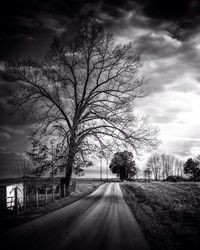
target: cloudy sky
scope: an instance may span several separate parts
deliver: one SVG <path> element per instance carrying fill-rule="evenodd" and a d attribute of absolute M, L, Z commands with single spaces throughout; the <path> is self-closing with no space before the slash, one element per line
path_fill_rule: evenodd
<path fill-rule="evenodd" d="M 134 47 L 142 54 L 143 67 L 141 71 L 147 78 L 145 89 L 146 97 L 137 101 L 137 109 L 141 114 L 148 115 L 152 123 L 160 128 L 160 137 L 162 141 L 158 151 L 174 154 L 182 160 L 200 153 L 200 69 L 200 4 L 198 0 L 116 0 L 111 1 L 105 0 L 95 1 L 89 0 L 51 1 L 43 0 L 16 1 L 7 0 L 0 10 L 0 62 L 2 63 L 10 58 L 25 58 L 30 57 L 37 61 L 41 61 L 54 35 L 60 33 L 64 30 L 71 34 L 79 24 L 80 16 L 90 14 L 99 20 L 107 31 L 112 32 L 120 43 L 133 42 Z M 15 164 L 27 149 L 28 145 L 27 127 L 29 126 L 20 115 L 10 116 L 6 107 L 3 97 L 10 94 L 4 90 L 5 84 L 2 80 L 0 86 L 0 177 L 12 174 L 11 165 Z"/>

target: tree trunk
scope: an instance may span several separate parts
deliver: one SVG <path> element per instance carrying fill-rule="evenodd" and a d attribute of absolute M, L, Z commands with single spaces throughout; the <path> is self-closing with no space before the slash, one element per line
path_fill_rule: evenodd
<path fill-rule="evenodd" d="M 155 172 L 155 181 L 159 180 L 158 179 L 158 174 L 159 173 Z"/>
<path fill-rule="evenodd" d="M 69 151 L 69 154 L 67 162 L 66 171 L 65 178 L 66 194 L 69 195 L 70 190 L 69 190 L 71 179 L 73 166 L 75 154 L 74 153 L 70 153 Z"/>
<path fill-rule="evenodd" d="M 66 171 L 65 178 L 66 195 L 69 195 L 70 191 L 69 189 L 71 180 L 72 173 L 74 161 L 75 155 L 75 136 L 72 136 L 70 140 L 69 151 L 67 161 Z"/>

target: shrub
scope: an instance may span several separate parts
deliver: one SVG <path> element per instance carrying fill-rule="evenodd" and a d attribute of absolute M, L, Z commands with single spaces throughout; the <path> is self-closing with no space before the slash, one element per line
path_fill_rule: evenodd
<path fill-rule="evenodd" d="M 171 175 L 173 176 L 169 176 L 165 179 L 164 180 L 164 181 L 173 182 L 179 182 L 186 181 L 188 180 L 183 177 L 179 176 L 175 176 Z"/>

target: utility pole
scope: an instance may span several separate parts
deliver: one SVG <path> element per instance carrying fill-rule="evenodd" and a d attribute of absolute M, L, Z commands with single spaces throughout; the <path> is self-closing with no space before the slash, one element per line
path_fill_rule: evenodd
<path fill-rule="evenodd" d="M 101 155 L 101 159 L 100 172 L 100 179 L 102 182 L 102 157 Z"/>
<path fill-rule="evenodd" d="M 26 176 L 26 169 L 25 160 L 25 156 L 23 159 L 23 176 L 22 177 Z"/>
<path fill-rule="evenodd" d="M 52 164 L 51 162 L 52 170 L 52 202 L 54 202 L 54 168 L 53 164 L 54 164 L 53 152 L 54 148 L 53 145 L 53 141 L 51 141 L 52 147 Z"/>
<path fill-rule="evenodd" d="M 106 169 L 107 179 L 107 183 L 108 181 L 108 159 L 106 159 Z"/>

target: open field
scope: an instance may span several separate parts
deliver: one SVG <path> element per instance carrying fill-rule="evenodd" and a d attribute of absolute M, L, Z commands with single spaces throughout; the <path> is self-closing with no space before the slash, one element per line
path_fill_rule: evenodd
<path fill-rule="evenodd" d="M 0 232 L 1 232 L 24 223 L 31 220 L 39 217 L 48 213 L 66 206 L 93 192 L 95 189 L 103 183 L 102 181 L 90 179 L 77 179 L 76 188 L 76 190 L 67 197 L 57 200 L 53 203 L 48 204 L 48 205 L 36 208 L 37 207 L 32 207 L 32 208 L 18 214 L 17 215 L 12 212 L 8 213 L 1 212 L 0 215 Z"/>
<path fill-rule="evenodd" d="M 175 250 L 191 249 L 193 250 L 200 249 L 200 183 L 182 183 L 152 182 L 148 183 L 136 182 L 128 182 L 120 184 L 125 199 L 135 216 L 152 250 Z"/>

